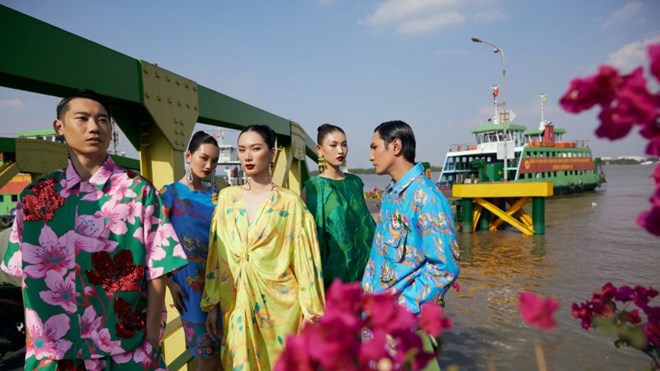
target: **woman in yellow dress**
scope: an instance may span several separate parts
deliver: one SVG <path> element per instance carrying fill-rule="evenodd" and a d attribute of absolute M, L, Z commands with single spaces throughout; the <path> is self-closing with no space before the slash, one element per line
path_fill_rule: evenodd
<path fill-rule="evenodd" d="M 315 321 L 322 315 L 325 302 L 319 250 L 314 220 L 299 196 L 292 191 L 272 184 L 271 166 L 275 153 L 275 135 L 269 127 L 264 125 L 252 125 L 241 131 L 238 140 L 238 155 L 249 182 L 245 185 L 228 187 L 221 191 L 211 224 L 206 282 L 201 304 L 202 310 L 208 311 L 207 324 L 209 334 L 223 339 L 222 362 L 225 370 L 271 370 L 283 348 L 287 335 L 299 332 L 305 322 Z M 217 328 L 219 312 L 225 329 Z"/>

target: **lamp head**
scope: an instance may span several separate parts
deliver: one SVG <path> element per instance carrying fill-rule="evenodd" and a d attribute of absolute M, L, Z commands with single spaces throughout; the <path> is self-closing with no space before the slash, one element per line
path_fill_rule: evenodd
<path fill-rule="evenodd" d="M 482 42 L 480 38 L 476 36 L 472 36 L 474 37 L 471 37 L 471 41 L 474 42 L 480 42 L 478 43 Z"/>

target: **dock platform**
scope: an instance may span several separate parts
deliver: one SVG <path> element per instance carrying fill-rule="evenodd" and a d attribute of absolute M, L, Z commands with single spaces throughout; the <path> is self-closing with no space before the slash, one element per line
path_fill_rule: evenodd
<path fill-rule="evenodd" d="M 492 183 L 457 184 L 452 187 L 452 196 L 459 199 L 460 209 L 457 213 L 457 218 L 461 223 L 461 231 L 467 233 L 475 232 L 477 227 L 493 231 L 497 230 L 506 222 L 526 235 L 545 234 L 545 198 L 553 196 L 553 182 L 494 182 Z M 532 203 L 532 214 L 531 216 L 522 208 L 531 201 Z"/>

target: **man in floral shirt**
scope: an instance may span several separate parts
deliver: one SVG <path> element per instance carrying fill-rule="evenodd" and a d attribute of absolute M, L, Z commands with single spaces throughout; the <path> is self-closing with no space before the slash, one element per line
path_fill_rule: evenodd
<path fill-rule="evenodd" d="M 0 266 L 6 272 L 22 278 L 27 332 L 26 360 L 25 369 L 79 369 L 98 370 L 116 367 L 122 370 L 146 370 L 166 367 L 160 348 L 160 336 L 163 323 L 165 284 L 163 275 L 186 264 L 185 254 L 168 219 L 163 214 L 163 203 L 153 185 L 139 175 L 116 166 L 107 154 L 112 132 L 110 113 L 99 94 L 89 91 L 82 91 L 61 101 L 57 108 L 56 132 L 65 138 L 69 151 L 68 166 L 45 176 L 30 184 L 21 194 L 7 252 Z"/>
<path fill-rule="evenodd" d="M 419 314 L 421 303 L 434 301 L 441 304 L 445 293 L 458 276 L 460 267 L 458 263 L 459 252 L 449 203 L 432 181 L 424 176 L 424 170 L 421 164 L 415 164 L 415 137 L 409 125 L 401 121 L 389 121 L 380 125 L 375 129 L 371 144 L 370 158 L 378 175 L 390 175 L 393 181 L 384 192 L 379 218 L 370 256 L 362 281 L 363 290 L 370 293 L 390 292 L 398 296 L 399 303 L 405 306 L 414 314 Z"/>

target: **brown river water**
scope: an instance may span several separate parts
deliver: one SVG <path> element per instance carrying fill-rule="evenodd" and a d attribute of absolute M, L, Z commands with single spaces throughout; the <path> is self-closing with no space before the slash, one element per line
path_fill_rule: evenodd
<path fill-rule="evenodd" d="M 608 281 L 617 286 L 640 284 L 660 289 L 660 240 L 638 227 L 635 222 L 640 212 L 649 208 L 648 200 L 653 190 L 653 181 L 650 177 L 655 165 L 605 166 L 608 183 L 596 191 L 575 195 L 553 197 L 546 201 L 546 235 L 527 237 L 515 230 L 492 232 L 487 231 L 459 235 L 461 254 L 460 292 L 451 291 L 447 296 L 446 314 L 452 318 L 454 326 L 443 337 L 445 344 L 441 361 L 443 368 L 452 364 L 458 365 L 460 370 L 487 370 L 489 364 L 498 370 L 537 370 L 534 346 L 538 341 L 544 352 L 549 370 L 642 370 L 648 367 L 650 358 L 639 351 L 628 348 L 615 349 L 613 337 L 605 335 L 595 328 L 585 332 L 570 314 L 571 303 L 586 301 Z M 554 331 L 546 332 L 530 328 L 523 323 L 518 314 L 518 293 L 523 290 L 534 292 L 560 300 L 561 305 L 555 316 L 558 326 Z M 376 186 L 382 187 L 388 182 L 385 178 L 367 174 L 363 177 L 367 191 Z M 651 302 L 660 305 L 660 297 Z"/>

